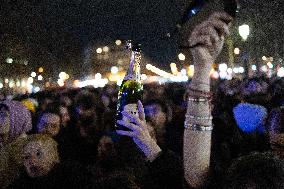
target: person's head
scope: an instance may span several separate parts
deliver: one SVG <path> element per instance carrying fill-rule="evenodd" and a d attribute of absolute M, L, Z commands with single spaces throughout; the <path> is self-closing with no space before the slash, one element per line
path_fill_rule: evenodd
<path fill-rule="evenodd" d="M 66 127 L 68 124 L 70 120 L 70 117 L 68 109 L 66 106 L 61 105 L 59 108 L 60 118 L 61 116 L 61 122 L 62 126 Z"/>
<path fill-rule="evenodd" d="M 53 137 L 57 136 L 59 134 L 60 128 L 60 116 L 58 114 L 52 113 L 45 113 L 40 117 L 39 122 L 37 126 L 38 133 L 47 134 L 52 136 Z"/>
<path fill-rule="evenodd" d="M 20 103 L 15 101 L 4 101 L 0 103 L 0 146 L 5 145 L 11 142 L 22 134 L 26 133 L 32 129 L 32 124 L 31 115 L 29 111 Z"/>
<path fill-rule="evenodd" d="M 270 143 L 272 149 L 274 153 L 284 159 L 284 108 L 282 107 L 278 108 L 276 108 L 271 111 L 269 115 L 267 123 L 267 127 L 269 135 Z"/>
<path fill-rule="evenodd" d="M 46 175 L 53 169 L 55 165 L 59 163 L 59 158 L 56 141 L 49 136 L 47 135 L 35 134 L 37 135 L 33 135 L 29 136 L 29 140 L 27 144 L 25 145 L 24 150 L 24 167 L 26 172 L 28 176 L 32 178 L 45 176 Z"/>
<path fill-rule="evenodd" d="M 163 102 L 159 100 L 151 100 L 145 103 L 144 104 L 144 109 L 147 122 L 149 122 L 153 127 L 156 130 L 164 129 L 168 121 L 169 122 L 171 118 L 169 107 Z"/>
<path fill-rule="evenodd" d="M 267 153 L 261 154 L 257 153 L 246 156 L 240 158 L 234 162 L 233 162 L 228 171 L 224 180 L 224 189 L 266 189 L 271 188 L 276 189 L 280 189 L 284 188 L 284 161 L 273 156 L 273 155 Z"/>

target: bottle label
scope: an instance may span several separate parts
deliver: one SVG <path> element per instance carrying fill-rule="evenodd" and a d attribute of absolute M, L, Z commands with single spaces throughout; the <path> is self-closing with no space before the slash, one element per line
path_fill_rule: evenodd
<path fill-rule="evenodd" d="M 135 117 L 139 118 L 138 109 L 137 104 L 133 104 L 135 103 L 131 104 L 128 104 L 123 107 L 123 111 L 127 112 L 135 116 Z M 128 122 L 130 122 L 128 118 L 124 116 L 123 116 L 122 120 Z"/>

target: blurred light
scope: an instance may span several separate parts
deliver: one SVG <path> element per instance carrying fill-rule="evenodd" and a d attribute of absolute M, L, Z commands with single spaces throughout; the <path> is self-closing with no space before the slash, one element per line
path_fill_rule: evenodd
<path fill-rule="evenodd" d="M 7 58 L 6 61 L 6 63 L 11 64 L 13 63 L 13 59 L 11 58 Z"/>
<path fill-rule="evenodd" d="M 23 80 L 22 79 L 21 86 L 24 87 L 26 86 L 26 82 Z"/>
<path fill-rule="evenodd" d="M 186 75 L 187 75 L 186 69 L 182 69 L 181 71 L 181 75 L 185 76 Z"/>
<path fill-rule="evenodd" d="M 265 65 L 264 64 L 261 68 L 261 69 L 263 72 L 267 72 L 268 70 L 267 66 Z"/>
<path fill-rule="evenodd" d="M 122 84 L 123 80 L 118 80 L 117 83 L 118 87 L 119 86 Z"/>
<path fill-rule="evenodd" d="M 257 69 L 256 65 L 252 65 L 251 67 L 253 71 L 256 71 Z"/>
<path fill-rule="evenodd" d="M 31 77 L 36 77 L 36 72 L 32 72 L 31 75 Z"/>
<path fill-rule="evenodd" d="M 12 88 L 13 88 L 15 84 L 13 80 L 12 79 L 9 83 L 9 87 Z"/>
<path fill-rule="evenodd" d="M 17 81 L 16 84 L 17 87 L 20 87 L 21 85 L 20 81 Z"/>
<path fill-rule="evenodd" d="M 182 53 L 181 52 L 178 56 L 179 60 L 184 61 L 186 58 L 184 54 Z"/>
<path fill-rule="evenodd" d="M 228 68 L 227 70 L 228 74 L 232 74 L 233 72 L 232 68 Z"/>
<path fill-rule="evenodd" d="M 32 81 L 34 81 L 32 77 L 29 77 L 27 81 L 29 85 L 30 84 L 34 82 Z"/>
<path fill-rule="evenodd" d="M 39 75 L 38 78 L 39 81 L 42 81 L 43 80 L 43 76 L 41 75 Z"/>
<path fill-rule="evenodd" d="M 220 78 L 222 79 L 226 79 L 228 75 L 226 71 L 221 71 L 219 74 Z"/>
<path fill-rule="evenodd" d="M 48 82 L 46 82 L 45 85 L 45 87 L 48 87 L 46 88 L 50 87 L 50 83 Z"/>
<path fill-rule="evenodd" d="M 33 86 L 30 84 L 28 84 L 27 87 L 28 92 L 31 93 L 33 89 Z"/>
<path fill-rule="evenodd" d="M 244 68 L 242 67 L 237 68 L 239 69 L 239 73 L 244 73 Z"/>
<path fill-rule="evenodd" d="M 7 84 L 9 81 L 9 79 L 5 79 L 4 82 Z"/>
<path fill-rule="evenodd" d="M 104 46 L 106 47 L 103 47 L 103 52 L 108 52 L 109 51 L 109 47 L 108 46 Z"/>
<path fill-rule="evenodd" d="M 194 65 L 190 65 L 189 68 L 188 73 L 189 77 L 193 77 L 194 73 Z"/>
<path fill-rule="evenodd" d="M 74 80 L 73 85 L 78 88 L 80 84 L 80 81 L 78 80 Z"/>
<path fill-rule="evenodd" d="M 115 42 L 117 46 L 121 45 L 122 43 L 122 41 L 120 40 L 116 40 Z"/>
<path fill-rule="evenodd" d="M 226 72 L 228 67 L 227 68 L 227 64 L 223 63 L 219 65 L 219 71 L 222 72 Z"/>
<path fill-rule="evenodd" d="M 59 75 L 59 77 L 61 80 L 65 80 L 66 78 L 66 73 L 64 72 L 60 72 Z"/>
<path fill-rule="evenodd" d="M 152 66 L 151 64 L 147 64 L 146 67 L 147 70 L 150 70 Z"/>
<path fill-rule="evenodd" d="M 99 48 L 95 51 L 99 54 L 101 54 L 103 51 L 103 49 L 101 48 Z"/>
<path fill-rule="evenodd" d="M 4 86 L 3 83 L 0 83 L 0 88 L 1 90 Z"/>
<path fill-rule="evenodd" d="M 270 62 L 268 62 L 267 65 L 269 69 L 272 69 L 273 68 L 273 64 Z"/>
<path fill-rule="evenodd" d="M 178 74 L 178 70 L 176 64 L 175 63 L 171 63 L 170 65 L 171 71 L 174 75 L 177 75 Z"/>
<path fill-rule="evenodd" d="M 284 68 L 282 67 L 280 68 L 279 69 L 277 73 L 277 76 L 280 77 L 284 77 Z"/>
<path fill-rule="evenodd" d="M 235 67 L 233 68 L 233 72 L 237 74 L 238 72 L 239 74 L 239 68 Z"/>
<path fill-rule="evenodd" d="M 244 25 L 239 26 L 239 33 L 243 40 L 245 41 L 248 37 L 248 36 L 250 33 L 250 27 L 246 24 L 242 24 Z"/>
<path fill-rule="evenodd" d="M 266 61 L 268 59 L 266 58 L 268 57 L 264 56 L 263 55 L 262 60 Z"/>
<path fill-rule="evenodd" d="M 70 77 L 69 74 L 66 74 L 65 78 L 67 81 Z"/>
<path fill-rule="evenodd" d="M 239 55 L 240 53 L 240 49 L 239 48 L 235 48 L 234 50 L 234 54 Z"/>
<path fill-rule="evenodd" d="M 57 82 L 60 87 L 63 87 L 64 85 L 64 81 L 62 79 L 58 79 L 58 81 Z"/>
<path fill-rule="evenodd" d="M 146 74 L 142 74 L 141 77 L 142 80 L 146 80 L 147 79 L 147 75 Z"/>
<path fill-rule="evenodd" d="M 36 93 L 40 91 L 40 87 L 35 87 L 34 90 L 35 94 Z"/>
<path fill-rule="evenodd" d="M 40 73 L 44 72 L 44 70 L 41 66 L 38 71 Z"/>
<path fill-rule="evenodd" d="M 219 73 L 216 71 L 215 70 L 211 76 L 212 78 L 217 79 L 219 78 Z"/>
<path fill-rule="evenodd" d="M 272 62 L 274 60 L 273 57 L 270 57 L 269 60 L 270 61 Z"/>
<path fill-rule="evenodd" d="M 98 80 L 102 78 L 102 75 L 99 73 L 98 72 L 95 76 L 95 80 L 96 79 Z"/>
<path fill-rule="evenodd" d="M 111 69 L 111 73 L 113 74 L 117 74 L 118 72 L 118 67 L 116 66 L 112 66 Z"/>

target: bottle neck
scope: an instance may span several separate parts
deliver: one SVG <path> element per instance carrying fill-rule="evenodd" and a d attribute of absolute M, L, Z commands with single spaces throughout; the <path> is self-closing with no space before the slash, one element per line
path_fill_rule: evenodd
<path fill-rule="evenodd" d="M 136 51 L 132 51 L 130 64 L 129 67 L 129 68 L 125 77 L 124 80 L 130 80 L 139 81 L 139 82 L 141 81 L 140 68 L 141 56 L 141 52 Z"/>

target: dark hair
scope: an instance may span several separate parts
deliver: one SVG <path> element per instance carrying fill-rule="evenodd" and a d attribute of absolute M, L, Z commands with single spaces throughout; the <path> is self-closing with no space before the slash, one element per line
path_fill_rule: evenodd
<path fill-rule="evenodd" d="M 284 133 L 284 107 L 280 107 L 272 109 L 270 113 L 269 114 L 267 121 L 267 129 L 268 131 L 272 131 L 276 133 Z"/>
<path fill-rule="evenodd" d="M 284 161 L 275 157 L 271 154 L 267 153 L 255 153 L 250 155 L 242 157 L 233 162 L 231 166 L 228 170 L 225 180 L 224 189 L 246 189 L 250 187 L 268 189 L 268 188 L 279 189 L 284 189 Z"/>

